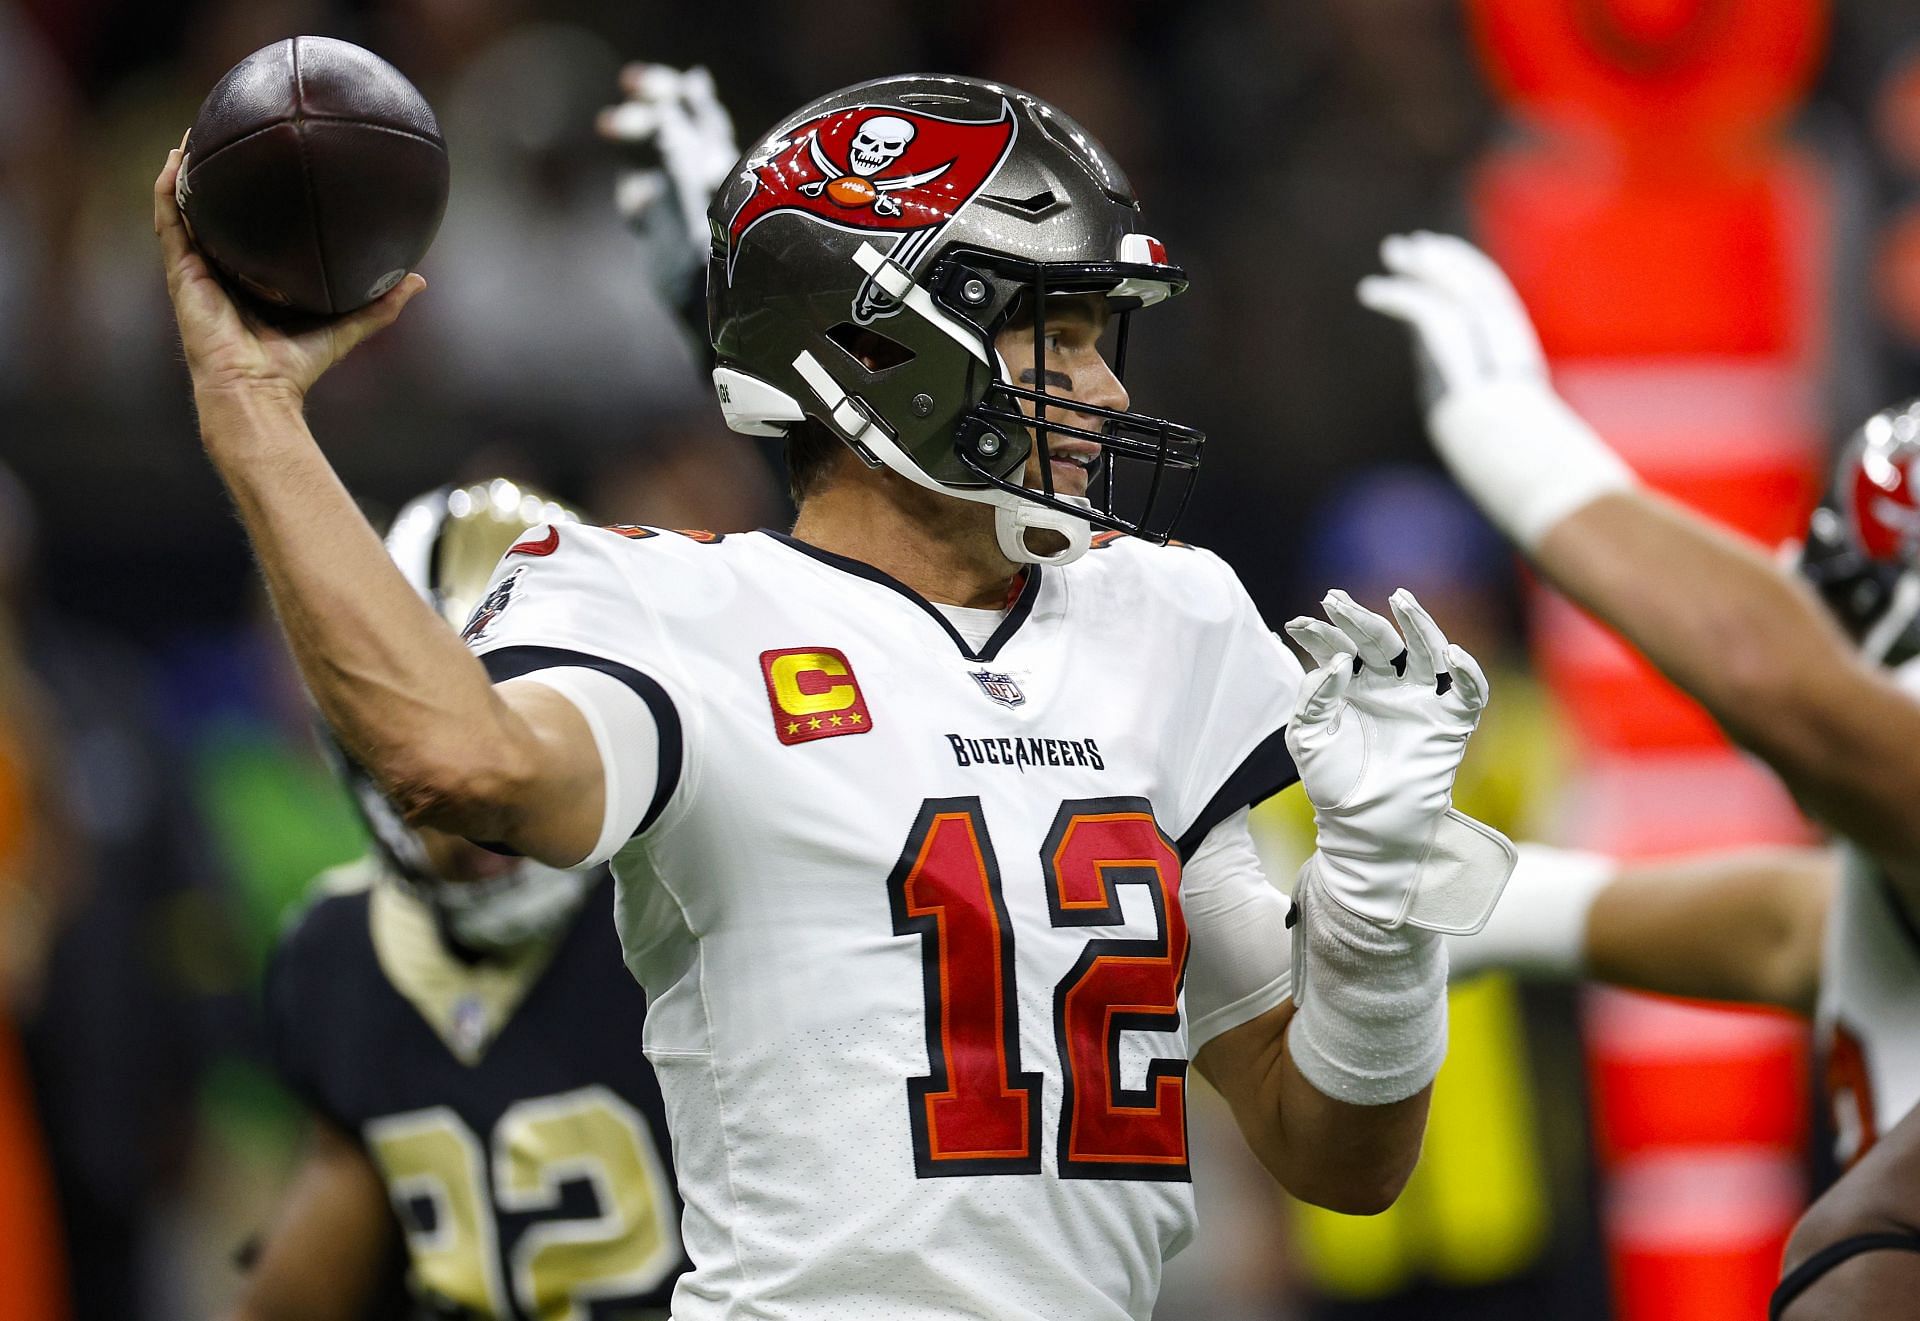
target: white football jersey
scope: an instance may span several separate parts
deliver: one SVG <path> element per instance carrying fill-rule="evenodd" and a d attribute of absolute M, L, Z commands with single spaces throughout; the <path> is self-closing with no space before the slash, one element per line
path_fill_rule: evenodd
<path fill-rule="evenodd" d="M 1903 902 L 1878 862 L 1859 848 L 1843 843 L 1841 877 L 1827 921 L 1817 1019 L 1840 1162 L 1850 1164 L 1920 1101 L 1920 915 L 1913 904 Z M 1920 661 L 1909 661 L 1895 675 L 1907 693 L 1920 698 Z"/>
<path fill-rule="evenodd" d="M 1302 673 L 1223 562 L 1203 550 L 1111 537 L 1068 568 L 1030 568 L 1002 623 L 976 652 L 930 604 L 879 571 L 773 533 L 701 534 L 565 526 L 537 530 L 506 558 L 467 635 L 496 679 L 576 666 L 617 677 L 650 704 L 660 747 L 656 790 L 611 839 L 624 958 L 649 995 L 644 1044 L 666 1097 L 693 1269 L 674 1296 L 678 1318 L 1148 1318 L 1164 1262 L 1194 1228 L 1184 1109 L 1188 1059 L 1204 1041 L 1277 1005 L 1287 989 L 1284 940 L 1249 955 L 1235 936 L 1283 901 L 1244 850 L 1224 865 L 1208 859 L 1248 806 L 1296 779 L 1282 738 Z"/>

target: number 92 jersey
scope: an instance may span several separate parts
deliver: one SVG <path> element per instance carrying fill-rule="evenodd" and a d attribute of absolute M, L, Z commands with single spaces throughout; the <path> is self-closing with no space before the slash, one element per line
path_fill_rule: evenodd
<path fill-rule="evenodd" d="M 370 860 L 323 876 L 320 893 L 278 943 L 266 973 L 265 1002 L 269 1042 L 279 1075 L 312 1111 L 358 1141 L 385 1183 L 406 1246 L 408 1284 L 425 1314 L 505 1321 L 663 1314 L 674 1279 L 684 1267 L 661 1103 L 654 1079 L 631 1045 L 643 1029 L 645 998 L 623 971 L 605 916 L 612 905 L 611 882 L 598 884 L 563 930 L 546 940 L 476 961 L 456 954 L 440 939 L 431 911 Z"/>
<path fill-rule="evenodd" d="M 508 553 L 466 634 L 497 681 L 530 675 L 571 696 L 594 729 L 608 773 L 608 819 L 596 857 L 612 856 L 624 958 L 650 996 L 645 1045 L 666 1099 L 693 1269 L 674 1293 L 677 1318 L 1147 1317 L 1165 1260 L 1193 1230 L 1184 1109 L 1188 1059 L 1206 1040 L 1281 1003 L 1287 979 L 1282 940 L 1248 958 L 1235 936 L 1284 901 L 1252 864 L 1211 864 L 1215 837 L 1245 826 L 1240 811 L 1296 779 L 1282 736 L 1302 674 L 1227 567 L 1209 552 L 1112 538 L 1068 568 L 1029 568 L 997 629 L 974 646 L 954 617 L 875 569 L 773 533 L 717 535 L 570 526 L 539 529 Z"/>

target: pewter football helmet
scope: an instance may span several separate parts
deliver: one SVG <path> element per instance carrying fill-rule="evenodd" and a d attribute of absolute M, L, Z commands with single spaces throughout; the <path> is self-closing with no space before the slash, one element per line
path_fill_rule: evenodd
<path fill-rule="evenodd" d="M 1083 129 L 1045 101 L 1003 85 L 962 77 L 915 75 L 886 78 L 843 89 L 805 106 L 753 145 L 713 200 L 708 295 L 717 392 L 730 426 L 751 435 L 777 435 L 810 417 L 825 425 L 873 467 L 884 465 L 922 487 L 995 507 L 999 545 L 1016 562 L 1060 563 L 1085 551 L 1093 525 L 1165 542 L 1183 506 L 1204 444 L 1199 431 L 1141 413 L 1073 403 L 1070 411 L 1098 419 L 1098 430 L 1051 420 L 1064 402 L 1040 389 L 1047 299 L 1064 294 L 1104 294 L 1118 321 L 1113 368 L 1122 371 L 1129 313 L 1183 292 L 1189 282 L 1158 241 L 1137 231 L 1138 201 L 1119 165 Z M 1090 499 L 1055 493 L 1044 448 L 1051 434 L 1101 445 Z M 994 347 L 995 335 L 1017 315 L 1035 320 L 1034 388 L 1023 387 Z M 1029 547 L 1025 533 L 1038 528 L 1063 535 L 1068 546 L 1049 555 Z M 1026 460 L 1041 445 L 1040 488 L 1024 485 Z"/>

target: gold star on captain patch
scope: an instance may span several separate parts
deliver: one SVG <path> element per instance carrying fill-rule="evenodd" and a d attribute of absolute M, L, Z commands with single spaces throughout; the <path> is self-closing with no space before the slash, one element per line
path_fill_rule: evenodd
<path fill-rule="evenodd" d="M 808 725 L 811 730 L 817 730 L 822 728 L 822 722 L 818 717 L 808 719 Z"/>
<path fill-rule="evenodd" d="M 829 722 L 833 727 L 840 727 L 843 723 L 843 718 L 837 714 L 830 717 Z"/>
<path fill-rule="evenodd" d="M 786 731 L 789 735 L 793 735 L 799 733 L 801 725 L 797 722 L 789 722 L 786 727 Z"/>
<path fill-rule="evenodd" d="M 853 712 L 848 715 L 847 719 L 850 724 L 857 725 L 861 724 L 863 720 L 862 715 L 858 712 Z"/>

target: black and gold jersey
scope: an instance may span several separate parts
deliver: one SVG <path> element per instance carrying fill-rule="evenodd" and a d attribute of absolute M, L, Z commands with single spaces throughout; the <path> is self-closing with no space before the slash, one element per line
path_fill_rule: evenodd
<path fill-rule="evenodd" d="M 281 940 L 267 972 L 266 1007 L 272 1052 L 283 1079 L 315 1112 L 359 1140 L 384 1177 L 408 1246 L 410 1286 L 438 1314 L 533 1321 L 638 1316 L 664 1307 L 685 1264 L 665 1121 L 657 1085 L 641 1048 L 645 996 L 624 967 L 611 917 L 611 882 L 597 886 L 571 923 L 551 940 L 502 958 L 467 961 L 446 948 L 425 905 L 364 866 L 359 876 L 333 881 Z"/>

